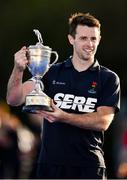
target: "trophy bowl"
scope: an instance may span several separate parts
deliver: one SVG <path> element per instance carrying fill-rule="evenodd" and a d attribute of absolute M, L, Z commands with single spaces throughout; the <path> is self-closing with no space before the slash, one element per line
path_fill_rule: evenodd
<path fill-rule="evenodd" d="M 39 42 L 35 45 L 30 45 L 28 48 L 27 56 L 28 60 L 28 66 L 27 64 L 28 69 L 32 75 L 33 82 L 34 80 L 35 82 L 35 87 L 33 91 L 26 95 L 25 101 L 25 105 L 22 110 L 24 112 L 32 113 L 36 113 L 37 110 L 53 111 L 52 107 L 51 106 L 51 101 L 52 101 L 50 97 L 46 95 L 43 91 L 44 90 L 44 86 L 41 80 L 42 78 L 52 65 L 57 62 L 58 58 L 58 55 L 56 51 L 52 51 L 52 50 L 50 47 L 46 46 L 44 46 L 40 32 L 38 30 L 34 30 L 36 35 L 37 35 Z M 55 59 L 51 65 L 50 63 L 52 54 L 55 54 Z"/>

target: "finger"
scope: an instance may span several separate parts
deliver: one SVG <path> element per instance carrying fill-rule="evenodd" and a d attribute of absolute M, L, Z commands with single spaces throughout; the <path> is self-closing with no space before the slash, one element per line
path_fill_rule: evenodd
<path fill-rule="evenodd" d="M 56 121 L 52 118 L 48 116 L 44 118 L 46 118 L 46 120 L 47 120 L 51 123 L 55 122 Z"/>
<path fill-rule="evenodd" d="M 27 50 L 27 48 L 28 47 L 24 46 L 20 49 L 23 50 Z"/>
<path fill-rule="evenodd" d="M 52 99 L 51 103 L 53 110 L 56 110 L 57 109 L 56 105 L 55 105 L 53 100 Z"/>

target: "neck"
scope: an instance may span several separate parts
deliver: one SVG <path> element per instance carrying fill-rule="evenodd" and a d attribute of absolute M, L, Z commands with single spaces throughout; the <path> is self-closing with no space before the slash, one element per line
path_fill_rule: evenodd
<path fill-rule="evenodd" d="M 89 60 L 85 60 L 77 58 L 72 57 L 72 63 L 75 69 L 80 72 L 83 71 L 87 70 L 94 62 L 94 59 Z"/>

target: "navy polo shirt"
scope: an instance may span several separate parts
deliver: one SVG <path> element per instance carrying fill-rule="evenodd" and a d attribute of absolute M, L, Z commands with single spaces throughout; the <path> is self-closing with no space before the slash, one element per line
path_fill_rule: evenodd
<path fill-rule="evenodd" d="M 100 65 L 96 59 L 94 64 L 85 71 L 79 72 L 72 66 L 71 57 L 69 59 L 61 63 L 56 64 L 52 66 L 43 78 L 44 88 L 45 93 L 53 99 L 57 107 L 58 107 L 67 112 L 72 113 L 89 113 L 96 112 L 97 107 L 102 106 L 110 106 L 115 107 L 116 111 L 118 111 L 120 107 L 120 87 L 119 78 L 116 73 Z M 105 167 L 105 162 L 104 164 L 102 145 L 103 147 L 103 132 L 99 131 L 95 131 L 90 129 L 85 129 L 70 125 L 70 124 L 59 122 L 50 123 L 44 119 L 42 140 L 42 144 L 39 161 L 41 163 L 53 164 L 62 165 L 81 166 L 94 167 L 96 166 Z"/>

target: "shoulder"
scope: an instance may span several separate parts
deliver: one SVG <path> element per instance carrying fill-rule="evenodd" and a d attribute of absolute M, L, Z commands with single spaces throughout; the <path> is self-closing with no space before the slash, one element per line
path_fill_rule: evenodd
<path fill-rule="evenodd" d="M 55 64 L 50 67 L 49 68 L 49 69 L 46 74 L 46 75 L 50 76 L 48 75 L 53 76 L 60 71 L 63 65 L 63 63 L 58 63 L 56 64 Z"/>
<path fill-rule="evenodd" d="M 65 60 L 61 62 L 59 62 L 51 66 L 48 71 L 49 73 L 60 70 L 65 67 L 66 67 L 66 63 L 67 65 L 69 60 L 68 58 L 67 60 Z"/>
<path fill-rule="evenodd" d="M 63 69 L 65 67 L 66 61 L 62 61 L 64 62 L 59 62 L 50 66 L 48 70 L 44 76 L 43 79 L 47 79 L 45 80 L 50 79 L 51 80 L 59 76 L 59 74 Z"/>
<path fill-rule="evenodd" d="M 53 65 L 48 69 L 50 70 L 59 69 L 64 63 L 65 62 L 61 62 L 57 63 Z"/>
<path fill-rule="evenodd" d="M 113 79 L 111 80 L 115 79 L 114 80 L 119 82 L 120 80 L 120 79 L 117 73 L 110 69 L 104 66 L 100 65 L 100 72 L 103 79 L 108 80 Z"/>

